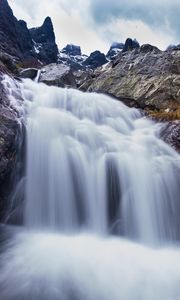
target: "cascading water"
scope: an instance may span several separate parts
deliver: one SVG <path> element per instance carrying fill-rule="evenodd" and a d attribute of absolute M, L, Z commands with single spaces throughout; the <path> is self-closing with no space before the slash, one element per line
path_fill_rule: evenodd
<path fill-rule="evenodd" d="M 180 223 L 179 182 L 178 177 L 179 165 L 179 155 L 162 141 L 158 138 L 157 125 L 143 117 L 137 110 L 128 108 L 121 103 L 103 95 L 84 93 L 73 90 L 67 90 L 45 86 L 28 81 L 24 85 L 24 96 L 27 100 L 31 99 L 28 119 L 27 180 L 27 192 L 25 222 L 31 227 L 39 228 L 44 227 L 66 231 L 78 230 L 82 228 L 92 232 L 106 234 L 114 230 L 120 230 L 125 235 L 130 235 L 143 241 L 153 242 L 162 239 L 177 239 L 180 232 Z"/>
<path fill-rule="evenodd" d="M 27 125 L 27 155 L 26 194 L 24 220 L 28 231 L 21 233 L 8 244 L 9 250 L 2 257 L 2 275 L 0 275 L 0 286 L 4 284 L 8 277 L 8 283 L 2 289 L 3 300 L 25 299 L 96 300 L 122 299 L 129 300 L 180 300 L 180 269 L 178 265 L 180 254 L 178 243 L 180 236 L 180 180 L 179 176 L 180 166 L 179 155 L 158 137 L 162 124 L 158 124 L 146 119 L 137 109 L 130 109 L 121 103 L 106 96 L 98 94 L 92 94 L 46 86 L 26 79 L 20 85 L 28 114 Z M 137 245 L 138 241 L 150 246 Z M 114 233 L 120 237 L 111 237 Z M 18 270 L 14 275 L 11 270 Z M 127 238 L 135 242 L 130 242 Z"/>

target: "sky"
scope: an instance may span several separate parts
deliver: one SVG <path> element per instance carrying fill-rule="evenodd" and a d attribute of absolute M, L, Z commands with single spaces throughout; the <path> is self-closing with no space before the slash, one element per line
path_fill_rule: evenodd
<path fill-rule="evenodd" d="M 14 12 L 14 15 L 19 19 L 24 19 L 27 23 L 28 27 L 35 27 L 41 25 L 46 16 L 50 16 L 53 22 L 56 39 L 59 48 L 62 49 L 66 44 L 71 43 L 76 45 L 80 45 L 83 53 L 88 54 L 97 49 L 107 54 L 107 52 L 113 42 L 124 42 L 129 37 L 137 39 L 140 44 L 149 43 L 158 47 L 163 50 L 170 44 L 180 44 L 180 0 L 9 0 L 9 3 Z"/>

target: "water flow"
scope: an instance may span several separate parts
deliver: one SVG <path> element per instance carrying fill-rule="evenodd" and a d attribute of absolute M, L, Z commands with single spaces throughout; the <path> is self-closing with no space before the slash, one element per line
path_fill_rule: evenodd
<path fill-rule="evenodd" d="M 171 240 L 180 239 L 179 168 L 179 155 L 159 138 L 159 133 L 162 126 L 146 119 L 138 110 L 128 108 L 121 103 L 103 95 L 82 93 L 77 91 L 50 87 L 27 80 L 15 85 L 7 76 L 4 83 L 9 90 L 10 104 L 23 114 L 26 108 L 28 114 L 27 127 L 27 176 L 25 210 L 25 223 L 29 228 L 23 229 L 0 228 L 0 292 L 0 298 L 4 300 L 85 300 L 120 300 L 179 300 L 180 294 L 180 256 L 179 245 Z M 161 241 L 172 242 L 166 246 L 144 246 L 121 237 L 112 237 L 111 233 L 120 234 L 135 240 L 153 244 Z M 21 106 L 18 97 L 25 99 L 25 109 Z M 10 240 L 6 241 L 7 236 Z"/>
<path fill-rule="evenodd" d="M 54 229 L 64 232 L 69 232 L 83 230 L 103 234 L 116 233 L 125 235 L 146 242 L 156 242 L 160 240 L 170 240 L 179 238 L 180 231 L 179 174 L 179 155 L 161 140 L 158 135 L 161 125 L 157 125 L 144 117 L 135 109 L 130 109 L 121 103 L 106 96 L 98 94 L 88 93 L 45 86 L 44 84 L 38 84 L 29 80 L 23 83 L 23 96 L 29 106 L 28 111 L 27 138 L 28 142 L 27 151 L 27 183 L 25 217 L 25 222 L 29 227 Z"/>

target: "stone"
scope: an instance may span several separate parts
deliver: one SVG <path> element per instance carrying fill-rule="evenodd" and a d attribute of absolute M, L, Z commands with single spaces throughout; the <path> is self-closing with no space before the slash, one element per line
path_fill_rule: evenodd
<path fill-rule="evenodd" d="M 60 87 L 71 87 L 76 88 L 76 81 L 74 76 L 72 72 L 70 67 L 63 64 L 50 64 L 46 66 L 41 70 L 41 74 L 39 80 L 39 81 L 44 83 L 48 85 L 52 85 Z"/>

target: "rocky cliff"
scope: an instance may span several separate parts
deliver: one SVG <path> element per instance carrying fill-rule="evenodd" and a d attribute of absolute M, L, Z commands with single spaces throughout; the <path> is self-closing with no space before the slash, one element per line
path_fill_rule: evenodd
<path fill-rule="evenodd" d="M 25 21 L 21 20 L 18 21 L 14 15 L 7 1 L 8 0 L 1 0 L 0 3 L 0 50 L 17 58 L 27 64 L 27 62 L 32 63 L 33 60 L 40 60 L 44 63 L 48 63 L 55 62 L 57 59 L 58 48 L 55 42 L 55 37 L 52 23 L 50 18 L 46 18 L 42 26 L 34 29 L 28 29 Z"/>
<path fill-rule="evenodd" d="M 160 111 L 161 110 L 168 110 L 167 112 L 178 110 L 180 106 L 180 50 L 173 50 L 161 51 L 157 48 L 150 45 L 143 45 L 138 49 L 134 49 L 131 51 L 121 52 L 114 61 L 108 64 L 106 68 L 100 69 L 95 72 L 94 79 L 88 82 L 85 82 L 81 87 L 81 89 L 109 94 L 121 100 L 130 106 L 134 106 L 140 108 Z"/>
<path fill-rule="evenodd" d="M 11 205 L 10 201 L 10 197 L 13 191 L 13 187 L 15 183 L 18 179 L 23 168 L 22 161 L 22 155 L 19 161 L 19 156 L 22 149 L 23 141 L 24 134 L 22 132 L 24 131 L 24 127 L 20 120 L 20 116 L 18 111 L 11 103 L 4 85 L 2 83 L 3 78 L 4 80 L 4 76 L 0 71 L 0 220 L 5 219 L 7 215 L 8 209 Z"/>

